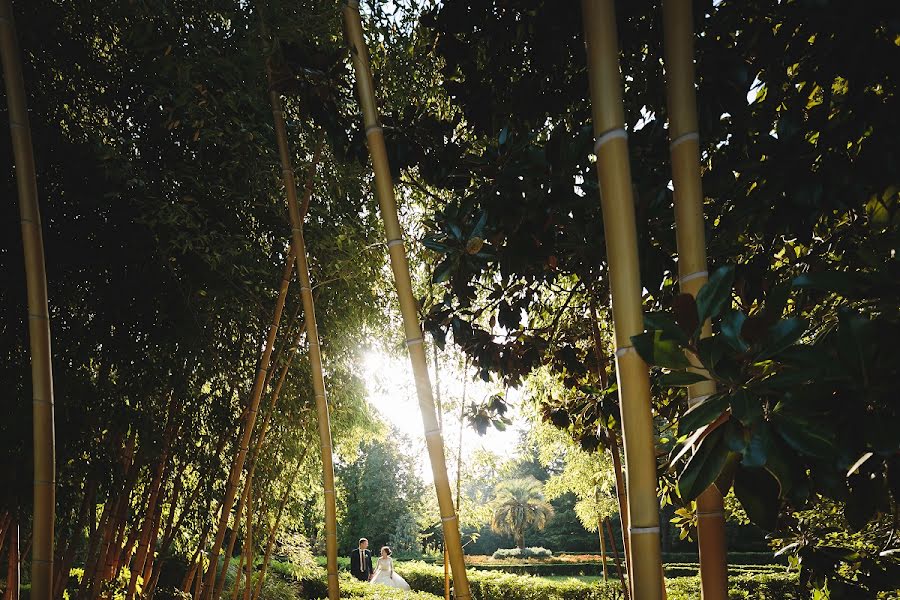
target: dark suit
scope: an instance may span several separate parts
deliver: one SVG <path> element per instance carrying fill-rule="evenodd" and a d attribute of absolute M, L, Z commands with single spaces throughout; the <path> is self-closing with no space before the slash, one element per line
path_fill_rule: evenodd
<path fill-rule="evenodd" d="M 368 549 L 364 550 L 356 549 L 349 554 L 351 574 L 359 580 L 363 581 L 367 581 L 374 571 L 372 561 L 372 554 Z"/>

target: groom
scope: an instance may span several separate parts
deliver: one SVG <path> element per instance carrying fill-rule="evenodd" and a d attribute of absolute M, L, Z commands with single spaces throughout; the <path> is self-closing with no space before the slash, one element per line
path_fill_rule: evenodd
<path fill-rule="evenodd" d="M 371 553 L 368 549 L 368 540 L 360 537 L 358 549 L 350 553 L 350 566 L 351 574 L 360 581 L 367 581 L 371 579 L 373 575 L 373 569 Z"/>

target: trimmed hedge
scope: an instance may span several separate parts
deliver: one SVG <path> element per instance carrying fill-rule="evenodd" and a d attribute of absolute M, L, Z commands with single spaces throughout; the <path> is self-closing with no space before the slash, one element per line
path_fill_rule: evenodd
<path fill-rule="evenodd" d="M 540 547 L 527 547 L 529 548 L 499 549 L 492 555 L 492 559 L 499 560 L 506 559 L 547 558 L 551 557 L 553 553 L 548 549 Z"/>
<path fill-rule="evenodd" d="M 623 596 L 618 580 L 588 582 L 576 579 L 556 580 L 500 572 L 499 571 L 468 570 L 469 581 L 473 596 L 478 600 L 622 600 Z M 344 575 L 341 580 L 342 597 L 360 599 L 378 598 L 385 600 L 412 598 L 419 600 L 433 600 L 443 595 L 443 571 L 441 567 L 418 562 L 398 563 L 397 570 L 417 593 L 413 594 L 400 592 L 382 586 L 372 587 L 365 583 L 354 580 Z M 730 576 L 729 600 L 798 600 L 803 597 L 795 574 L 783 573 L 746 572 Z M 700 585 L 699 576 L 667 578 L 668 600 L 695 600 L 699 595 Z M 301 582 L 302 598 L 313 600 L 327 597 L 324 571 L 320 571 L 314 578 L 305 579 Z"/>

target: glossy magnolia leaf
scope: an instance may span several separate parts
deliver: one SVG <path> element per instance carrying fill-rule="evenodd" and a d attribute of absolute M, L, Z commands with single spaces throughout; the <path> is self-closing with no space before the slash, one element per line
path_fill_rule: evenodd
<path fill-rule="evenodd" d="M 695 298 L 691 294 L 681 293 L 676 296 L 673 302 L 673 309 L 676 322 L 682 331 L 689 337 L 693 337 L 698 330 L 700 325 Z"/>
<path fill-rule="evenodd" d="M 643 360 L 651 365 L 674 369 L 684 369 L 691 366 L 681 347 L 676 341 L 667 338 L 662 331 L 657 330 L 638 335 L 631 338 L 635 348 Z"/>
<path fill-rule="evenodd" d="M 715 394 L 695 405 L 688 410 L 679 420 L 678 431 L 680 435 L 686 435 L 712 422 L 724 412 L 728 406 L 729 400 L 726 395 L 719 394 Z"/>
<path fill-rule="evenodd" d="M 747 467 L 761 467 L 766 464 L 770 444 L 771 429 L 767 422 L 760 421 L 750 430 L 750 434 L 746 445 L 742 451 L 742 464 Z"/>
<path fill-rule="evenodd" d="M 439 283 L 449 280 L 456 262 L 451 257 L 447 257 L 436 266 L 434 272 L 432 279 L 433 283 Z"/>
<path fill-rule="evenodd" d="M 470 238 L 475 237 L 484 237 L 483 234 L 485 226 L 486 225 L 488 216 L 486 211 L 481 211 L 478 220 L 475 225 L 470 235 Z"/>
<path fill-rule="evenodd" d="M 740 453 L 729 451 L 727 455 L 725 463 L 719 475 L 715 480 L 714 484 L 719 491 L 723 496 L 727 495 L 732 486 L 737 469 L 740 463 Z"/>
<path fill-rule="evenodd" d="M 850 295 L 863 283 L 861 277 L 854 273 L 838 271 L 822 271 L 820 272 L 803 274 L 795 278 L 792 283 L 794 287 L 802 289 L 811 289 L 821 291 L 832 292 L 844 295 Z"/>
<path fill-rule="evenodd" d="M 748 468 L 742 465 L 736 472 L 734 483 L 734 492 L 751 521 L 764 530 L 771 531 L 776 528 L 779 505 L 778 484 L 774 477 L 763 468 Z"/>
<path fill-rule="evenodd" d="M 659 311 L 651 311 L 644 314 L 644 321 L 645 329 L 650 330 L 654 330 L 663 332 L 667 338 L 677 341 L 683 345 L 689 344 L 689 338 L 677 323 L 674 316 L 670 313 Z"/>
<path fill-rule="evenodd" d="M 763 414 L 763 400 L 746 389 L 738 389 L 730 395 L 730 403 L 732 415 L 742 423 L 749 426 L 759 420 Z"/>
<path fill-rule="evenodd" d="M 702 381 L 706 381 L 709 379 L 701 374 L 690 371 L 674 371 L 663 375 L 662 375 L 659 380 L 662 385 L 671 386 L 688 386 Z"/>
<path fill-rule="evenodd" d="M 451 251 L 451 247 L 444 243 L 438 241 L 430 237 L 426 237 L 422 239 L 422 244 L 427 248 L 435 251 L 441 253 L 447 253 Z"/>
<path fill-rule="evenodd" d="M 747 318 L 745 314 L 738 310 L 729 310 L 724 316 L 720 324 L 720 331 L 725 341 L 735 350 L 739 352 L 745 352 L 750 346 L 745 342 L 741 336 L 741 330 Z"/>
<path fill-rule="evenodd" d="M 785 442 L 794 449 L 807 455 L 819 458 L 830 458 L 834 456 L 836 451 L 835 442 L 835 436 L 830 426 L 823 422 L 810 420 L 800 416 L 775 410 L 773 421 L 776 431 Z"/>
<path fill-rule="evenodd" d="M 791 346 L 799 340 L 805 332 L 808 326 L 808 320 L 799 318 L 789 318 L 780 320 L 770 327 L 764 340 L 761 349 L 755 358 L 758 360 L 764 360 L 772 357 Z"/>
<path fill-rule="evenodd" d="M 717 429 L 704 438 L 686 465 L 678 479 L 677 488 L 680 496 L 686 501 L 695 499 L 698 495 L 715 482 L 719 476 L 727 460 L 729 451 L 727 446 L 724 442 L 722 429 Z"/>
<path fill-rule="evenodd" d="M 781 318 L 790 296 L 791 288 L 791 281 L 785 281 L 772 287 L 767 294 L 763 311 L 767 319 L 774 321 Z"/>
<path fill-rule="evenodd" d="M 698 353 L 698 357 L 703 365 L 707 369 L 712 373 L 716 373 L 716 367 L 721 359 L 725 356 L 728 351 L 728 346 L 724 342 L 722 336 L 714 336 L 712 337 L 700 339 L 697 346 Z"/>
<path fill-rule="evenodd" d="M 731 293 L 734 277 L 734 266 L 725 266 L 716 270 L 710 277 L 708 281 L 700 290 L 697 295 L 696 300 L 699 322 L 703 322 L 707 319 L 718 315 L 731 303 Z"/>

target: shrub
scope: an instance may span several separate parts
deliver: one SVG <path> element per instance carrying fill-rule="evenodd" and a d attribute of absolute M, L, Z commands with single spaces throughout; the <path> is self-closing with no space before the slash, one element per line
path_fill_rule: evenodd
<path fill-rule="evenodd" d="M 806 597 L 799 585 L 796 574 L 783 573 L 779 574 L 771 573 L 767 574 L 750 574 L 729 576 L 729 600 L 799 600 Z M 668 600 L 695 600 L 699 597 L 700 589 L 700 579 L 697 575 L 690 577 L 680 577 L 668 579 L 666 583 Z"/>
<path fill-rule="evenodd" d="M 532 547 L 521 549 L 517 548 L 511 549 L 498 549 L 491 557 L 496 560 L 505 559 L 530 558 L 547 558 L 552 556 L 552 552 L 547 549 L 539 547 Z"/>

